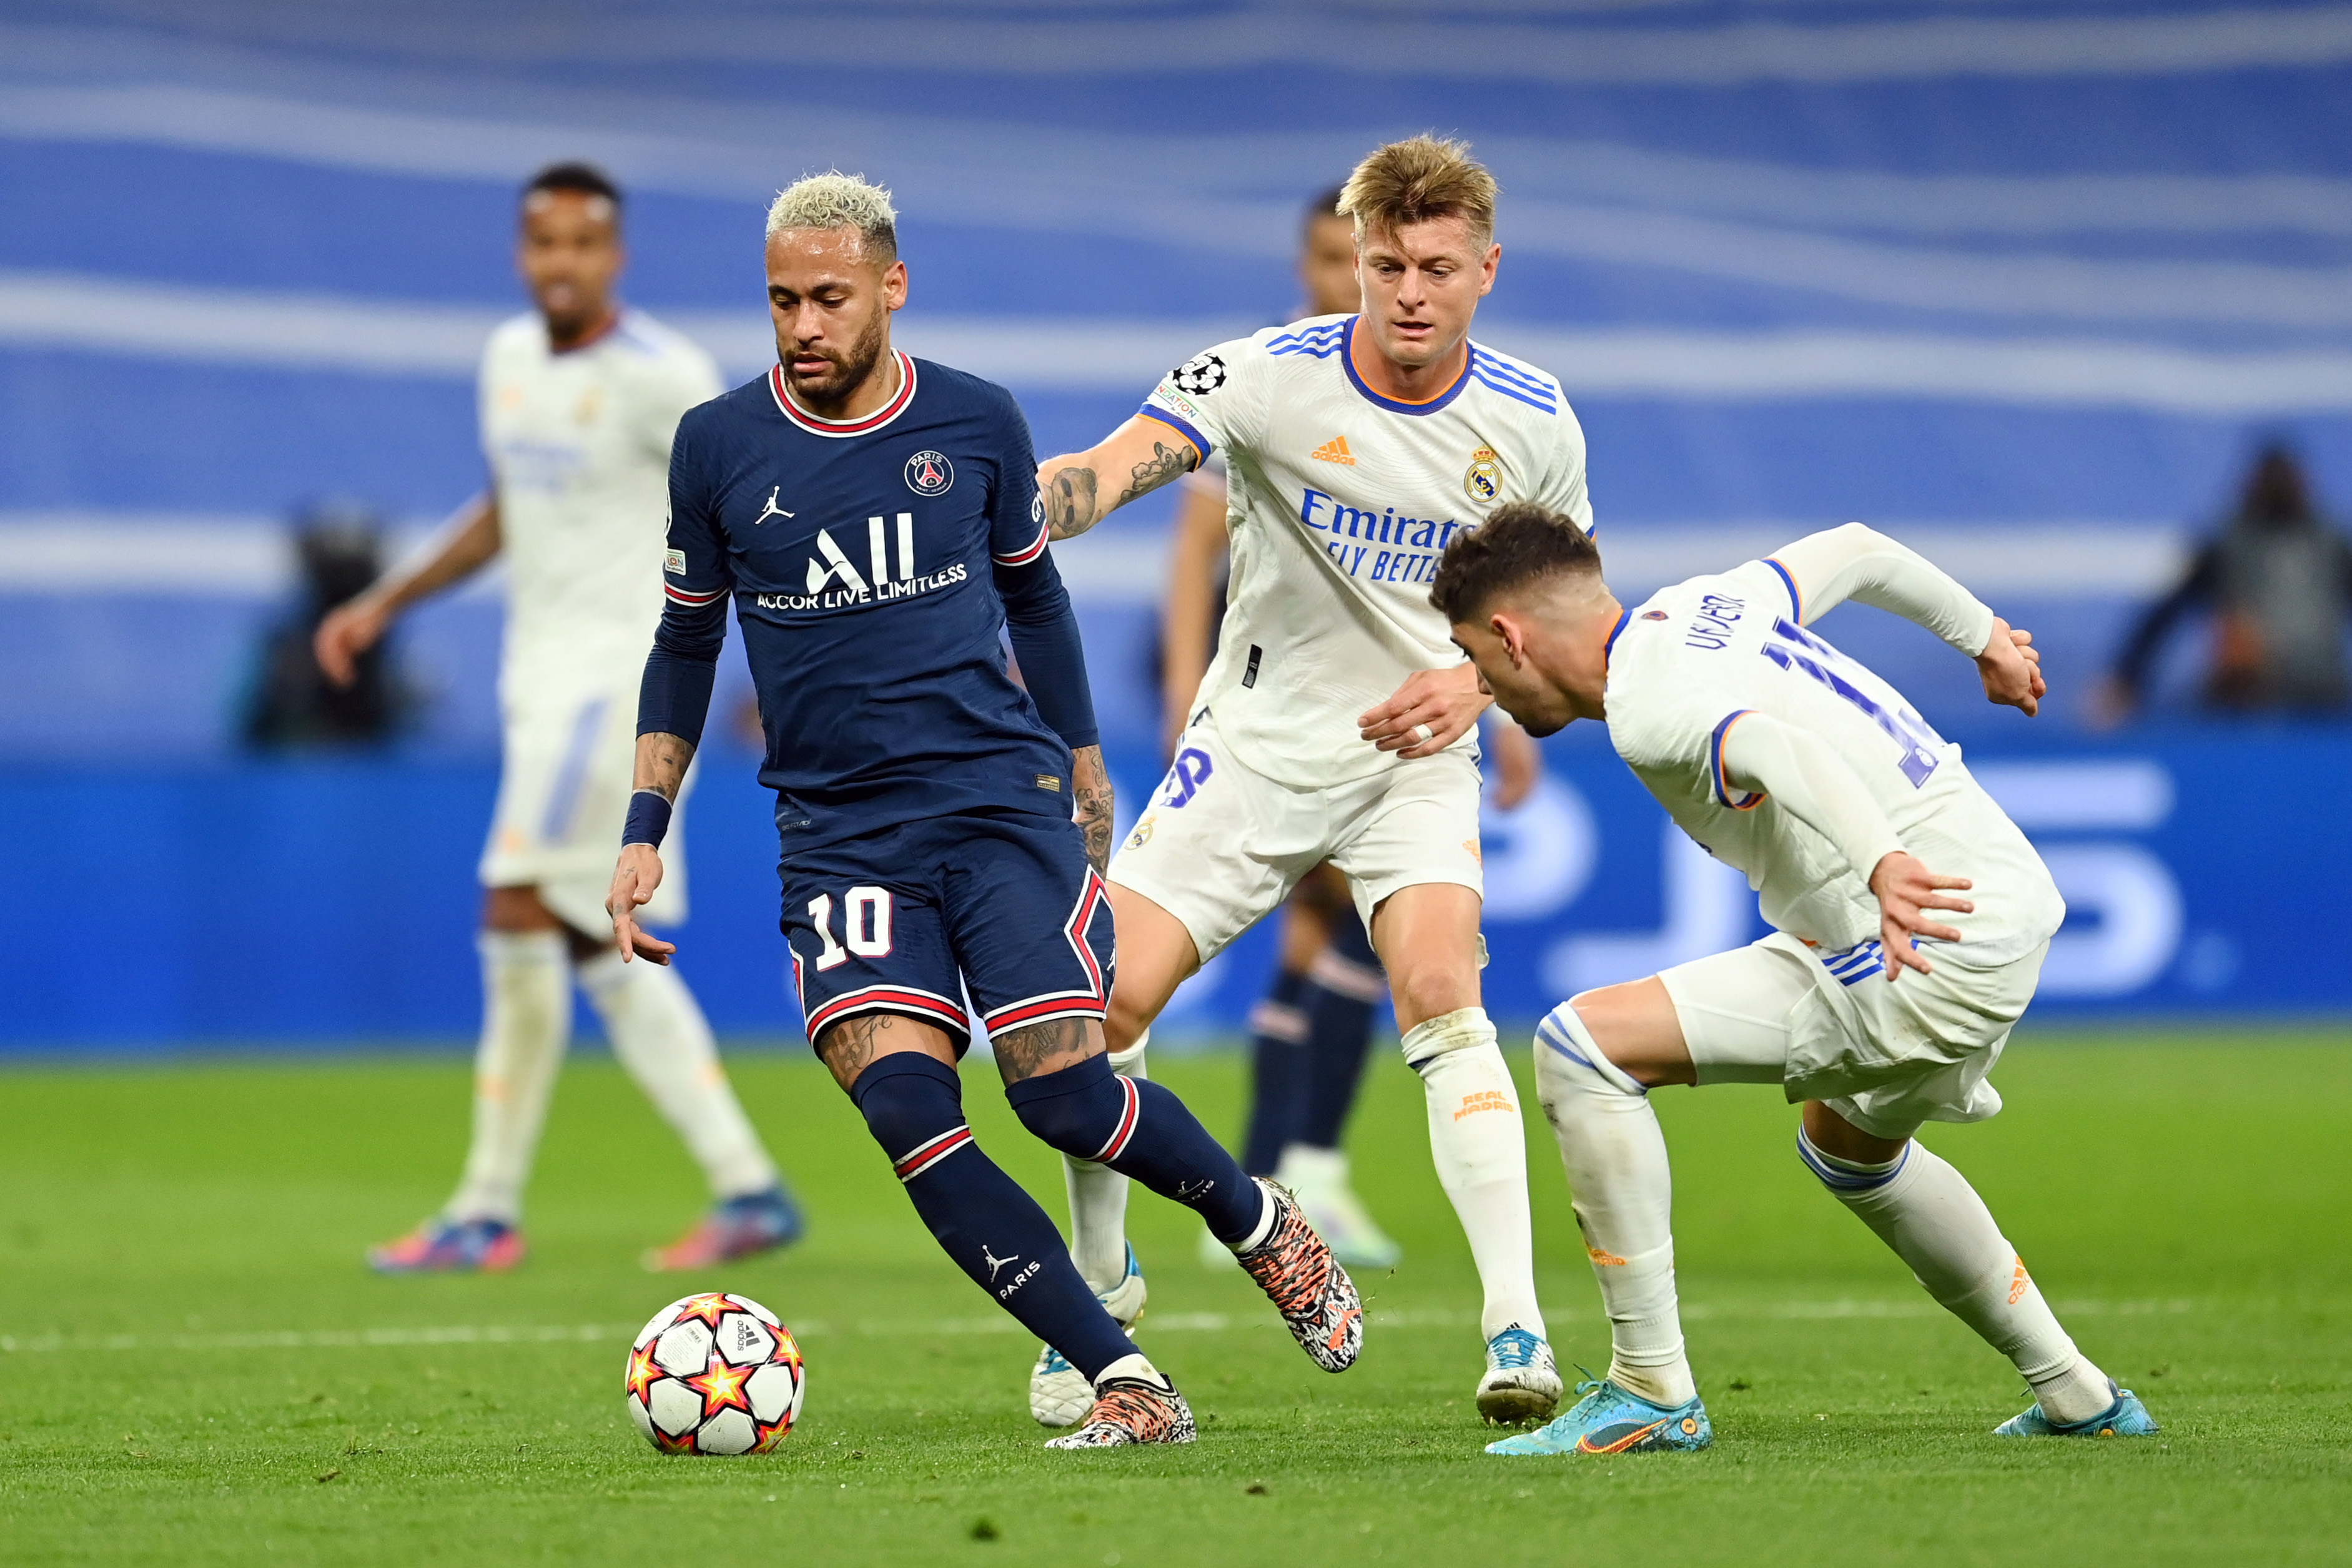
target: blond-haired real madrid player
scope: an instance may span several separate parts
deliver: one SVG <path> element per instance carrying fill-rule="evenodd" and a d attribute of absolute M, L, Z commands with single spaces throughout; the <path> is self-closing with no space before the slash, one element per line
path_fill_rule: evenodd
<path fill-rule="evenodd" d="M 1388 975 L 1406 1058 L 1423 1079 L 1436 1171 L 1464 1228 L 1484 1286 L 1486 1358 L 1476 1403 L 1491 1420 L 1549 1416 L 1562 1390 L 1534 1294 L 1524 1143 L 1517 1094 L 1480 1000 L 1479 792 L 1475 724 L 1487 702 L 1425 597 L 1442 549 L 1505 499 L 1538 501 L 1590 527 L 1582 433 L 1552 377 L 1470 340 L 1471 319 L 1496 276 L 1496 183 L 1462 144 L 1420 136 L 1376 149 L 1344 185 L 1339 209 L 1353 221 L 1362 309 L 1304 320 L 1209 349 L 1169 374 L 1135 415 L 1091 451 L 1047 460 L 1039 470 L 1053 533 L 1066 538 L 1221 452 L 1228 464 L 1232 580 L 1217 654 L 1202 684 L 1171 771 L 1108 869 L 1121 958 L 1108 1028 L 1123 1071 L 1137 1071 L 1149 1026 L 1181 982 L 1284 900 L 1300 878 L 1327 860 L 1345 876 Z M 1083 1262 L 1123 1254 L 1124 1186 L 1106 1172 L 1072 1162 L 1073 1252 Z M 1130 1319 L 1143 1305 L 1139 1277 L 1113 1285 L 1106 1303 Z"/>
<path fill-rule="evenodd" d="M 522 193 L 518 264 L 538 308 L 499 327 L 485 350 L 479 388 L 481 433 L 494 488 L 465 507 L 421 560 L 391 574 L 321 622 L 316 647 L 322 668 L 339 682 L 404 609 L 467 577 L 496 556 L 505 559 L 509 591 L 499 688 L 504 734 L 501 784 L 479 875 L 487 892 L 480 946 L 485 994 L 470 1148 L 461 1184 L 441 1214 L 407 1237 L 371 1251 L 373 1266 L 388 1272 L 508 1268 L 521 1259 L 520 1197 L 568 1037 L 575 979 L 597 1009 L 617 1056 L 686 1143 L 713 1187 L 715 1207 L 683 1239 L 647 1257 L 653 1268 L 694 1268 L 795 1239 L 803 1221 L 729 1085 L 700 1009 L 673 969 L 621 963 L 603 904 L 632 789 L 638 681 L 664 604 L 663 563 L 670 444 L 681 414 L 720 392 L 717 368 L 699 347 L 613 298 L 623 260 L 620 192 L 591 166 L 564 162 L 541 171 Z M 659 923 L 682 919 L 685 902 L 668 885 L 652 915 Z"/>
<path fill-rule="evenodd" d="M 2002 1105 L 1986 1077 L 2031 998 L 2064 904 L 2038 854 L 1961 760 L 1893 687 L 1808 627 L 1847 599 L 1902 614 L 1976 661 L 1988 698 L 2033 715 L 2046 689 L 2032 642 L 1918 555 L 1859 523 L 1813 535 L 1727 572 L 1692 578 L 1629 610 L 1609 594 L 1591 540 L 1541 506 L 1510 506 L 1446 554 L 1430 596 L 1503 706 L 1538 737 L 1581 717 L 1603 720 L 1616 752 L 1692 839 L 1747 876 L 1775 934 L 1748 946 L 1576 997 L 1549 1015 L 1538 1034 L 1537 1078 L 1612 1331 L 1612 1363 L 1574 1407 L 1544 1428 L 1488 1446 L 1508 1455 L 1703 1448 L 1712 1433 L 1686 1358 L 1675 1296 L 1668 1155 L 1647 1093 L 1660 1084 L 1775 1083 L 1803 1107 L 1796 1153 L 1824 1186 L 1889 1246 L 1939 1303 L 2013 1363 L 2036 1403 L 1997 1428 L 2002 1435 L 2144 1435 L 2157 1429 L 2141 1402 L 2080 1354 L 1969 1182 L 1912 1136 L 1925 1122 L 1978 1122 Z"/>

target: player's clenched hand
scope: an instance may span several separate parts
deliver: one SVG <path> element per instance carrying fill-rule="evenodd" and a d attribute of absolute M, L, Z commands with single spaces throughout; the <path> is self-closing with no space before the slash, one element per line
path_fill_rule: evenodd
<path fill-rule="evenodd" d="M 1912 946 L 1914 936 L 1955 942 L 1963 939 L 1958 929 L 1931 921 L 1925 913 L 1929 910 L 1948 910 L 1964 914 L 1973 912 L 1973 902 L 1951 896 L 1951 892 L 1970 890 L 1972 884 L 1969 879 L 1935 874 L 1909 853 L 1896 850 L 1881 858 L 1869 878 L 1869 886 L 1881 907 L 1881 937 L 1888 979 L 1895 980 L 1900 968 L 1908 967 L 1923 974 L 1932 973 L 1931 965 Z"/>
<path fill-rule="evenodd" d="M 637 843 L 623 847 L 606 907 L 614 924 L 615 943 L 625 962 L 636 956 L 666 967 L 677 947 L 642 930 L 635 918 L 636 911 L 651 899 L 662 881 L 663 870 L 657 852 L 650 844 Z"/>
<path fill-rule="evenodd" d="M 322 671 L 337 687 L 350 687 L 356 676 L 355 660 L 382 637 L 388 619 L 382 608 L 362 598 L 346 602 L 329 612 L 321 621 L 314 635 L 314 656 Z"/>
<path fill-rule="evenodd" d="M 1382 751 L 1397 753 L 1402 759 L 1414 759 L 1433 755 L 1456 740 L 1473 726 L 1492 699 L 1479 689 L 1475 666 L 1466 664 L 1446 669 L 1419 671 L 1409 676 L 1390 699 L 1359 716 L 1360 737 Z"/>
<path fill-rule="evenodd" d="M 2038 712 L 2038 702 L 2048 691 L 2040 668 L 2040 652 L 2032 646 L 2032 632 L 2012 627 L 1996 616 L 1990 639 L 1977 663 L 1987 696 L 1993 704 L 2016 706 L 2031 717 Z"/>

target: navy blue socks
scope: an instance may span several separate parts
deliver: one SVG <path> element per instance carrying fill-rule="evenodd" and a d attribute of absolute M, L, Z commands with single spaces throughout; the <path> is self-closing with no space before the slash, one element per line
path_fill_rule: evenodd
<path fill-rule="evenodd" d="M 1307 1016 L 1307 1067 L 1292 1140 L 1320 1148 L 1339 1148 L 1347 1117 L 1353 1107 L 1369 1051 L 1376 1009 L 1389 993 L 1385 975 L 1360 922 L 1350 916 L 1333 921 L 1330 943 L 1309 969 L 1309 984 L 1299 1004 Z"/>
<path fill-rule="evenodd" d="M 1284 1146 L 1297 1138 L 1310 1086 L 1309 1016 L 1302 999 L 1313 993 L 1304 972 L 1278 971 L 1269 993 L 1251 1012 L 1252 1088 L 1251 1109 L 1240 1162 L 1249 1175 L 1269 1176 L 1276 1173 Z"/>
<path fill-rule="evenodd" d="M 1073 1066 L 1009 1085 L 1006 1096 L 1025 1127 L 1045 1143 L 1073 1158 L 1102 1164 L 1200 1213 L 1213 1234 L 1230 1246 L 1251 1239 L 1266 1211 L 1261 1190 L 1172 1093 L 1159 1083 L 1120 1076 L 1113 1070 L 1107 1055 L 1098 1054 Z"/>
<path fill-rule="evenodd" d="M 881 1057 L 861 1071 L 848 1092 L 903 1182 L 919 1215 L 949 1256 L 1029 1331 L 1061 1353 L 1091 1384 L 1107 1365 L 1137 1352 L 1079 1274 L 1055 1226 L 1034 1199 L 976 1146 L 961 1110 L 960 1080 L 952 1068 L 920 1053 L 903 1052 Z M 1089 1064 L 1109 1073 L 1107 1060 L 1097 1056 Z"/>

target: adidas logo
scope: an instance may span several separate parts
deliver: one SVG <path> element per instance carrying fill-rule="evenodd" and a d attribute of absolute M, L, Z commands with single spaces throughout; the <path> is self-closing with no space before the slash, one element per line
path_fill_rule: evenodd
<path fill-rule="evenodd" d="M 1311 459 L 1354 466 L 1356 460 L 1350 453 L 1345 436 L 1338 436 L 1313 450 L 1310 455 Z"/>

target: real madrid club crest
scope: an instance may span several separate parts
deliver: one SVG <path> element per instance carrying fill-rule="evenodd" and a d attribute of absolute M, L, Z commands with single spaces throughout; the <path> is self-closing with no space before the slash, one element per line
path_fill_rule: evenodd
<path fill-rule="evenodd" d="M 926 450 L 918 453 L 908 459 L 904 471 L 906 482 L 911 490 L 921 496 L 935 497 L 945 493 L 953 484 L 953 466 L 945 455 L 936 451 Z"/>
<path fill-rule="evenodd" d="M 1464 480 L 1465 492 L 1472 501 L 1482 504 L 1492 503 L 1499 497 L 1501 487 L 1499 462 L 1494 449 L 1482 446 L 1475 452 Z"/>

